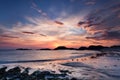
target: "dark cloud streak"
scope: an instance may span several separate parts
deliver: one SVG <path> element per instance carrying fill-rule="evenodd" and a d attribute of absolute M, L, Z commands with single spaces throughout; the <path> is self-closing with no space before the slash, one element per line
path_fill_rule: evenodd
<path fill-rule="evenodd" d="M 30 34 L 36 34 L 33 32 L 24 31 L 21 33 Z"/>
<path fill-rule="evenodd" d="M 0 37 L 11 38 L 20 38 L 15 36 L 10 35 L 0 35 Z"/>
<path fill-rule="evenodd" d="M 40 34 L 40 36 L 42 36 L 46 37 L 48 36 L 44 34 Z"/>
<path fill-rule="evenodd" d="M 59 21 L 54 21 L 55 23 L 60 25 L 64 25 L 64 23 Z"/>

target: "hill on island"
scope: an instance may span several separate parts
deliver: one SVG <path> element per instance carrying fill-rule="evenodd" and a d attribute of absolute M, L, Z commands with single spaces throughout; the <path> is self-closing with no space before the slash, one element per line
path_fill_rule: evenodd
<path fill-rule="evenodd" d="M 76 48 L 68 48 L 64 46 L 59 46 L 54 49 L 55 50 L 76 50 Z"/>
<path fill-rule="evenodd" d="M 69 48 L 65 46 L 59 46 L 53 49 L 47 48 L 35 49 L 38 50 L 96 50 L 109 49 L 120 49 L 120 45 L 116 45 L 108 47 L 99 45 L 91 45 L 87 47 L 83 46 L 82 46 L 78 48 Z M 31 50 L 33 49 L 23 48 L 18 48 L 15 50 Z"/>

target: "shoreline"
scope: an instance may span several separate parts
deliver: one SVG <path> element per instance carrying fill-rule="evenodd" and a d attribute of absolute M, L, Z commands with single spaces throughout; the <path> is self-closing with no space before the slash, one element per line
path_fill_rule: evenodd
<path fill-rule="evenodd" d="M 2 64 L 6 66 L 7 66 L 7 68 L 4 72 L 7 74 L 9 70 L 13 69 L 13 72 L 18 73 L 16 70 L 16 66 L 18 70 L 19 69 L 19 76 L 22 75 L 23 71 L 26 71 L 24 70 L 28 69 L 27 74 L 28 75 L 27 77 L 31 78 L 31 79 L 18 79 L 21 80 L 32 80 L 32 79 L 31 77 L 33 73 L 37 74 L 41 75 L 41 72 L 48 71 L 46 72 L 48 73 L 43 75 L 53 79 L 47 79 L 45 76 L 43 80 L 81 80 L 100 80 L 120 80 L 116 78 L 120 78 L 119 72 L 120 70 L 119 66 L 120 66 L 119 62 L 120 58 L 119 53 L 111 53 L 107 52 L 109 53 L 97 53 L 90 55 L 85 56 L 85 55 L 81 57 L 80 56 L 76 57 L 75 56 L 68 59 L 64 59 L 60 60 L 61 59 L 45 62 L 42 63 L 38 62 L 34 62 L 34 61 L 30 63 L 26 62 L 27 63 L 18 63 L 6 64 Z M 0 69 L 0 72 L 2 75 L 1 71 L 2 67 L 4 68 L 4 66 L 2 66 Z M 80 54 L 78 53 L 71 53 L 74 54 Z M 38 77 L 37 76 L 37 75 L 36 76 L 33 80 Z M 6 77 L 10 75 L 8 75 L 3 76 Z M 14 75 L 10 76 L 12 77 L 16 76 Z M 35 79 L 38 80 L 41 78 L 39 76 L 39 79 Z M 23 70 L 20 71 L 20 69 L 21 69 Z M 28 68 L 29 66 L 29 70 Z M 48 74 L 49 72 L 49 76 Z M 20 76 L 19 78 L 21 78 Z M 2 80 L 1 78 L 0 80 Z M 7 80 L 9 80 L 8 78 Z M 14 80 L 13 78 L 12 80 Z M 103 60 L 105 61 L 102 61 Z M 32 64 L 34 65 L 31 65 Z M 21 66 L 18 66 L 19 65 Z M 35 73 L 36 72 L 38 73 Z M 18 77 L 18 74 L 17 75 Z"/>

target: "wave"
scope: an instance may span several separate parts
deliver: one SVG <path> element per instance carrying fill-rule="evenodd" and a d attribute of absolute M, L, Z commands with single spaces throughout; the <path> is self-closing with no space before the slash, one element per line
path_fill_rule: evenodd
<path fill-rule="evenodd" d="M 24 60 L 12 61 L 0 61 L 0 64 L 4 64 L 17 63 L 24 63 L 37 62 L 47 62 L 52 61 L 63 60 L 72 59 L 86 57 L 91 55 L 93 54 L 86 54 L 82 55 L 72 56 L 71 57 L 65 58 L 54 59 L 50 59 L 40 60 Z"/>
<path fill-rule="evenodd" d="M 26 60 L 14 61 L 0 61 L 0 64 L 7 64 L 10 63 L 8 64 L 13 63 L 24 63 L 37 62 L 45 62 L 52 61 L 61 60 L 63 59 L 47 59 L 45 60 Z"/>

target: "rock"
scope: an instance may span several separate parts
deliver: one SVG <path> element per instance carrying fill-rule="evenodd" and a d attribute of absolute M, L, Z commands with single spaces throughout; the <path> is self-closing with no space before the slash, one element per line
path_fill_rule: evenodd
<path fill-rule="evenodd" d="M 23 72 L 22 72 L 20 76 L 21 80 L 29 80 L 30 76 L 29 75 L 29 69 L 31 68 L 25 68 Z"/>
<path fill-rule="evenodd" d="M 4 77 L 5 77 L 7 67 L 2 67 L 4 68 L 0 68 L 0 80 Z"/>
<path fill-rule="evenodd" d="M 45 74 L 41 74 L 41 72 L 40 71 L 36 71 L 34 72 L 30 75 L 32 79 L 38 80 L 39 79 L 44 79 L 45 78 Z"/>
<path fill-rule="evenodd" d="M 71 80 L 78 80 L 76 78 L 72 78 Z"/>
<path fill-rule="evenodd" d="M 89 57 L 93 59 L 94 58 L 98 58 L 95 56 L 91 56 Z"/>
<path fill-rule="evenodd" d="M 31 68 L 25 68 L 23 72 L 21 73 L 24 74 L 28 74 L 29 73 L 29 69 Z"/>
<path fill-rule="evenodd" d="M 16 68 L 13 68 L 7 71 L 6 73 L 6 77 L 7 77 L 12 80 L 16 79 L 16 78 L 20 77 L 21 73 L 20 74 L 21 70 L 19 67 L 14 67 Z"/>
<path fill-rule="evenodd" d="M 40 70 L 34 71 L 30 76 L 29 73 L 29 69 L 31 68 L 25 68 L 23 72 L 22 73 L 20 67 L 15 67 L 11 69 L 10 69 L 7 71 L 6 72 L 7 67 L 2 67 L 4 68 L 0 68 L 0 80 L 78 80 L 75 78 L 69 79 L 67 73 L 71 72 L 68 70 L 60 70 L 61 73 L 59 74 L 56 73 L 51 71 L 38 71 Z"/>
<path fill-rule="evenodd" d="M 58 70 L 63 74 L 71 73 L 69 70 Z"/>

